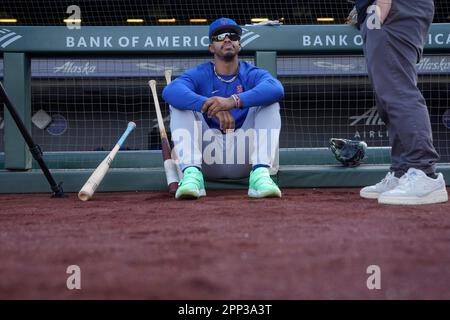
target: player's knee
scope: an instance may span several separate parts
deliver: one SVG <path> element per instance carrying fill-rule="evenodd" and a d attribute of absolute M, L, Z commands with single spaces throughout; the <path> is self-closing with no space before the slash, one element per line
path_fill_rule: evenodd
<path fill-rule="evenodd" d="M 267 108 L 274 111 L 279 112 L 280 110 L 280 106 L 278 102 L 276 102 L 272 104 L 265 107 Z"/>
<path fill-rule="evenodd" d="M 185 110 L 176 108 L 172 106 L 169 107 L 170 112 L 170 116 L 171 118 L 176 117 L 184 117 L 184 118 L 189 116 L 189 115 L 193 113 L 192 110 Z"/>
<path fill-rule="evenodd" d="M 170 107 L 170 124 L 171 128 L 186 127 L 185 123 L 189 125 L 188 126 L 197 120 L 194 114 L 195 112 L 191 110 L 183 110 L 175 108 L 171 106 Z"/>
<path fill-rule="evenodd" d="M 281 122 L 280 107 L 279 103 L 277 102 L 270 105 L 265 108 L 268 113 L 269 113 L 269 117 L 275 122 Z"/>
<path fill-rule="evenodd" d="M 280 112 L 280 106 L 278 102 L 276 102 L 274 103 L 269 105 L 257 107 L 256 111 L 257 113 L 261 112 L 270 113 L 274 113 L 279 114 Z"/>

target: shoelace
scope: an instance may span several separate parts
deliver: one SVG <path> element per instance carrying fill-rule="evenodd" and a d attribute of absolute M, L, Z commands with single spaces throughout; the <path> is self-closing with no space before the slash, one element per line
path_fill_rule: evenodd
<path fill-rule="evenodd" d="M 393 180 L 391 179 L 395 176 L 393 174 L 389 172 L 386 177 L 382 179 L 379 183 L 380 187 L 382 185 L 388 184 L 390 180 Z"/>
<path fill-rule="evenodd" d="M 410 185 L 417 180 L 419 176 L 416 174 L 406 173 L 400 178 L 399 183 L 399 187 L 403 189 L 408 188 L 409 188 Z"/>
<path fill-rule="evenodd" d="M 179 187 L 180 186 L 184 183 L 190 182 L 194 180 L 195 182 L 199 184 L 201 183 L 201 179 L 196 177 L 194 174 L 190 174 L 186 175 L 179 183 Z"/>
<path fill-rule="evenodd" d="M 264 180 L 266 182 L 270 184 L 274 184 L 273 180 L 269 177 L 271 176 L 262 175 L 258 177 L 257 177 L 254 182 L 256 184 L 260 183 L 260 180 Z"/>

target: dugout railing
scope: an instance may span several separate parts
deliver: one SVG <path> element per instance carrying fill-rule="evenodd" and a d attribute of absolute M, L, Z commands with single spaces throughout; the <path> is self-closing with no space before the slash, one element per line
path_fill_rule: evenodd
<path fill-rule="evenodd" d="M 281 187 L 319 187 L 360 186 L 375 182 L 383 176 L 388 168 L 389 158 L 388 138 L 370 126 L 382 127 L 373 108 L 370 85 L 367 79 L 361 48 L 362 39 L 358 31 L 348 26 L 244 26 L 242 55 L 280 78 L 287 89 L 285 99 L 282 103 L 284 121 L 280 153 L 280 170 L 276 177 Z M 78 30 L 70 30 L 64 27 L 0 27 L 4 32 L 0 38 L 3 65 L 2 82 L 29 130 L 36 130 L 32 121 L 33 110 L 32 83 L 33 75 L 32 60 L 44 61 L 52 69 L 51 59 L 77 58 L 83 61 L 100 57 L 127 59 L 131 57 L 152 58 L 200 56 L 207 59 L 207 27 L 83 27 Z M 450 24 L 434 24 L 427 40 L 426 51 L 427 59 L 420 68 L 424 81 L 422 89 L 428 92 L 431 103 L 437 106 L 432 118 L 435 134 L 435 143 L 443 158 L 437 166 L 450 182 L 450 139 L 449 85 L 450 65 Z M 0 192 L 38 192 L 49 191 L 44 178 L 33 161 L 27 147 L 6 109 L 2 114 L 3 122 L 0 133 L 3 142 L 0 146 Z M 166 189 L 160 150 L 137 150 L 132 148 L 119 154 L 99 190 L 112 191 Z M 88 151 L 52 151 L 50 142 L 43 148 L 44 157 L 56 179 L 64 182 L 64 191 L 77 192 L 91 172 L 106 154 L 106 150 Z M 326 145 L 327 139 L 333 137 L 355 138 L 355 134 L 362 140 L 369 140 L 368 160 L 358 168 L 345 168 L 336 162 Z M 65 81 L 60 78 L 51 79 L 44 73 L 40 78 L 40 87 L 45 87 L 51 97 L 52 87 Z M 247 187 L 244 180 L 230 183 L 209 182 L 209 187 L 224 188 Z M 165 71 L 156 68 L 149 73 L 135 78 L 145 86 L 146 76 L 163 79 Z M 351 101 L 363 102 L 357 111 L 352 110 Z M 107 140 L 106 147 L 115 137 L 114 132 Z M 342 123 L 333 119 L 344 119 Z M 141 94 L 150 95 L 141 90 Z M 154 108 L 149 102 L 148 108 Z"/>

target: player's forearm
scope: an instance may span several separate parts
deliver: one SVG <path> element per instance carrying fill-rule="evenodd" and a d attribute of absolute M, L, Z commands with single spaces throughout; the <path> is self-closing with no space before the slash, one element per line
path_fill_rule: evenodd
<path fill-rule="evenodd" d="M 238 95 L 241 101 L 243 107 L 265 106 L 279 101 L 283 98 L 284 94 L 284 88 L 278 80 L 272 78 L 264 81 L 259 84 L 252 89 L 239 94 Z"/>
<path fill-rule="evenodd" d="M 202 106 L 207 99 L 206 97 L 199 95 L 194 92 L 187 87 L 175 81 L 168 86 L 163 90 L 162 98 L 169 104 L 178 109 L 185 110 L 201 111 Z"/>

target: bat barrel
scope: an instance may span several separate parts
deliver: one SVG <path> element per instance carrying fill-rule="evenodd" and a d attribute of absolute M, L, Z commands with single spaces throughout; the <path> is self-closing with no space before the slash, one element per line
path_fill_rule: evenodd
<path fill-rule="evenodd" d="M 90 192 L 82 190 L 78 193 L 78 198 L 83 201 L 87 201 L 92 197 L 93 193 L 94 192 Z"/>

